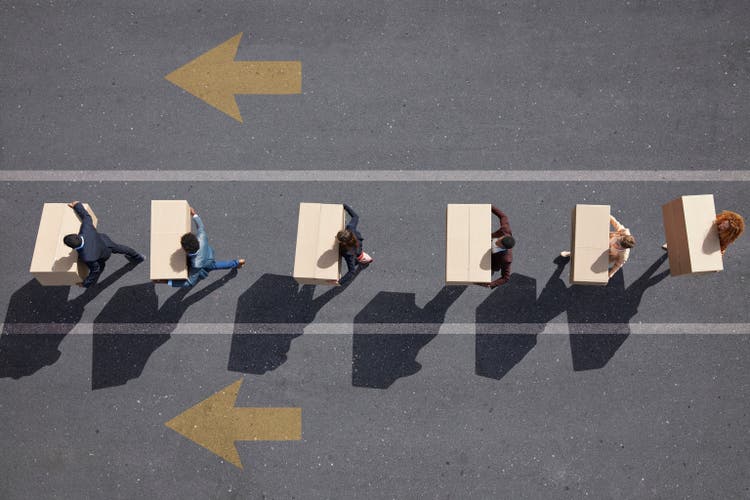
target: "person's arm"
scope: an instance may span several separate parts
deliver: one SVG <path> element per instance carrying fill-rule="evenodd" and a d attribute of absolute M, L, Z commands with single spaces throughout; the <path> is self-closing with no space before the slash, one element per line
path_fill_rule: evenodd
<path fill-rule="evenodd" d="M 87 277 L 83 281 L 81 286 L 87 288 L 95 283 L 98 279 L 102 271 L 102 267 L 97 260 L 92 262 L 85 262 L 89 269 L 89 273 Z"/>
<path fill-rule="evenodd" d="M 610 216 L 610 223 L 615 230 L 615 232 L 618 232 L 622 230 L 626 229 L 623 225 L 618 222 L 611 214 Z"/>
<path fill-rule="evenodd" d="M 352 229 L 356 229 L 359 219 L 358 215 L 348 204 L 344 203 L 343 206 L 346 211 L 350 216 L 350 220 L 346 227 Z"/>
<path fill-rule="evenodd" d="M 510 228 L 509 221 L 507 215 L 503 211 L 496 207 L 497 206 L 492 205 L 491 208 L 492 213 L 500 220 L 500 228 L 496 231 L 492 233 L 492 237 L 495 238 L 499 237 L 502 234 L 509 234 L 512 232 Z"/>
<path fill-rule="evenodd" d="M 201 248 L 205 248 L 208 243 L 207 235 L 205 229 L 205 227 L 199 215 L 196 212 L 192 217 L 195 223 L 197 228 L 197 232 L 196 236 L 199 242 Z"/>
<path fill-rule="evenodd" d="M 92 218 L 85 208 L 82 202 L 73 202 L 68 206 L 71 206 L 82 222 L 82 226 L 87 227 L 93 229 L 94 227 Z"/>

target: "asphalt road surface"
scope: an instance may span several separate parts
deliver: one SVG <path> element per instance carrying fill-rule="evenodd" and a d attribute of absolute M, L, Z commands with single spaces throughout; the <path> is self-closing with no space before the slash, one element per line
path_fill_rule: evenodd
<path fill-rule="evenodd" d="M 749 237 L 738 239 L 724 257 L 724 271 L 713 275 L 668 277 L 660 206 L 679 195 L 713 193 L 718 207 L 749 215 L 750 125 L 750 12 L 744 2 L 410 2 L 228 2 L 0 3 L 0 173 L 17 172 L 0 183 L 1 242 L 0 337 L 0 498 L 300 498 L 750 498 L 750 378 Z M 180 291 L 148 282 L 148 261 L 136 267 L 113 255 L 97 288 L 40 287 L 28 272 L 42 203 L 81 199 L 93 206 L 102 232 L 149 255 L 150 199 L 187 199 L 201 215 L 219 258 L 247 257 L 248 265 L 237 273 L 214 272 L 194 290 Z M 291 277 L 299 202 L 349 202 L 360 215 L 365 248 L 376 260 L 346 288 L 298 287 Z M 236 60 L 302 61 L 301 95 L 237 95 L 242 124 L 177 87 L 163 76 L 243 31 Z M 445 206 L 449 203 L 493 203 L 507 212 L 517 241 L 511 281 L 502 288 L 444 287 Z M 165 426 L 168 421 L 238 380 L 243 380 L 236 407 L 301 407 L 301 440 L 236 442 L 242 469 Z M 570 244 L 570 209 L 577 203 L 605 203 L 639 240 L 623 270 L 604 288 L 570 286 L 569 265 L 554 258 Z M 276 182 L 190 179 L 194 170 L 212 170 L 222 180 L 232 171 L 278 171 Z M 410 181 L 408 175 L 444 170 L 466 172 L 466 179 Z M 633 172 L 633 179 L 587 181 L 579 171 Z M 302 180 L 306 170 L 342 171 L 340 182 Z M 680 172 L 716 172 L 716 179 L 687 182 Z M 387 172 L 381 182 L 359 182 L 354 172 Z M 179 170 L 181 182 L 160 182 L 160 172 Z M 503 181 L 503 170 L 529 173 L 529 179 Z M 493 181 L 471 181 L 476 171 L 493 171 Z M 126 182 L 115 179 L 122 169 L 142 172 Z M 563 180 L 533 177 L 538 171 L 556 171 Z M 70 172 L 64 181 L 47 179 L 50 170 Z"/>

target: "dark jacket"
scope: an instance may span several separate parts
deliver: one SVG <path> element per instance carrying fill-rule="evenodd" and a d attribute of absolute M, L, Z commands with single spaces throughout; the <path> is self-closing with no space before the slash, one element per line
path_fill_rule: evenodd
<path fill-rule="evenodd" d="M 491 267 L 493 272 L 501 271 L 501 276 L 489 284 L 491 289 L 504 284 L 508 281 L 511 275 L 511 266 L 513 258 L 513 249 L 507 249 L 503 252 L 493 253 L 491 257 Z M 512 232 L 509 223 L 508 218 L 505 213 L 493 205 L 491 208 L 493 214 L 499 218 L 500 222 L 500 228 L 492 233 L 492 240 L 506 236 L 512 236 Z"/>
<path fill-rule="evenodd" d="M 358 216 L 348 204 L 343 204 L 344 208 L 351 218 L 345 227 L 354 233 L 358 241 L 358 245 L 354 248 L 346 250 L 347 251 L 341 250 L 340 254 L 344 259 L 347 265 L 348 271 L 339 281 L 340 284 L 344 284 L 353 279 L 359 269 L 358 268 L 357 258 L 362 254 L 362 244 L 363 238 L 357 227 L 359 220 Z"/>
<path fill-rule="evenodd" d="M 89 273 L 81 285 L 88 287 L 96 282 L 104 269 L 105 262 L 111 255 L 111 251 L 108 246 L 108 236 L 99 233 L 93 225 L 93 221 L 90 215 L 84 207 L 82 202 L 78 202 L 73 208 L 76 213 L 80 218 L 82 222 L 80 227 L 79 234 L 83 239 L 83 247 L 77 250 L 79 259 L 85 263 L 89 269 Z"/>

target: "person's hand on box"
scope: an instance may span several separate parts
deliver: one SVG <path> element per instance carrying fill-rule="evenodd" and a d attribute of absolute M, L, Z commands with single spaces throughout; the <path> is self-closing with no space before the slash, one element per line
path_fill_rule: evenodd
<path fill-rule="evenodd" d="M 68 202 L 68 206 L 71 208 L 73 208 L 80 202 L 78 201 L 74 201 L 69 203 Z"/>
<path fill-rule="evenodd" d="M 190 215 L 192 216 L 195 216 L 197 214 L 193 207 L 191 206 L 189 207 L 190 211 Z"/>

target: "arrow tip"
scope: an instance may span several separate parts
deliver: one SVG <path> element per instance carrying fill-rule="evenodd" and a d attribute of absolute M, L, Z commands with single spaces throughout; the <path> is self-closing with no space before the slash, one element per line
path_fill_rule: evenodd
<path fill-rule="evenodd" d="M 241 469 L 243 468 L 240 457 L 234 444 L 233 426 L 227 424 L 233 420 L 232 413 L 243 378 L 239 380 L 192 407 L 165 423 L 166 426 L 231 463 Z"/>
<path fill-rule="evenodd" d="M 238 121 L 242 123 L 242 118 L 231 87 L 225 84 L 227 67 L 231 67 L 234 61 L 243 32 L 241 32 L 226 41 L 165 76 L 165 79 Z"/>

